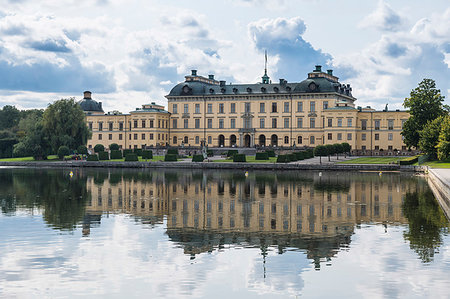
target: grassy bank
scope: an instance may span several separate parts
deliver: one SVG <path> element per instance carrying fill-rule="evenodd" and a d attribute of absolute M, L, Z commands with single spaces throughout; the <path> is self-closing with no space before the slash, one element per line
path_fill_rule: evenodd
<path fill-rule="evenodd" d="M 277 158 L 275 157 L 269 157 L 269 160 L 257 160 L 256 161 L 255 156 L 246 156 L 246 162 L 249 163 L 276 163 Z M 213 160 L 213 162 L 220 162 L 225 163 L 229 162 L 233 163 L 233 160 L 231 159 L 226 159 L 224 160 Z"/>
<path fill-rule="evenodd" d="M 337 163 L 340 164 L 392 164 L 396 163 L 401 160 L 406 159 L 402 157 L 360 157 L 362 158 L 357 158 L 350 160 L 339 162 Z"/>

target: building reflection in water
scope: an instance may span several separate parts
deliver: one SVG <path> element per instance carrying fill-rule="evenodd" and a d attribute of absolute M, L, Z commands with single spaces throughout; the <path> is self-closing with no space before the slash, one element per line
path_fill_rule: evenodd
<path fill-rule="evenodd" d="M 129 171 L 99 172 L 93 175 L 88 175 L 87 188 L 91 196 L 86 208 L 86 215 L 83 221 L 83 233 L 88 236 L 91 223 L 99 223 L 101 214 L 105 212 L 132 214 L 151 226 L 161 222 L 167 216 L 167 233 L 170 239 L 183 247 L 185 252 L 194 258 L 196 254 L 222 248 L 228 244 L 232 244 L 260 248 L 264 256 L 269 246 L 276 246 L 281 254 L 285 250 L 302 250 L 314 261 L 316 268 L 320 268 L 320 261 L 330 259 L 340 248 L 349 246 L 354 229 L 365 223 L 404 224 L 408 223 L 402 213 L 402 203 L 407 192 L 413 192 L 426 187 L 424 181 L 418 178 L 399 174 L 358 173 L 354 174 L 330 172 L 321 174 L 310 172 L 303 173 L 293 172 L 276 173 L 264 172 L 253 172 L 247 177 L 242 173 L 231 172 L 193 171 L 188 170 L 179 173 L 170 171 L 159 171 L 133 172 Z"/>

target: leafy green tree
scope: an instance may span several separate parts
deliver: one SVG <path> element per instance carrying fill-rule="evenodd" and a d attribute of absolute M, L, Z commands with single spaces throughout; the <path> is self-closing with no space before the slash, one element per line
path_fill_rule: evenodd
<path fill-rule="evenodd" d="M 431 79 L 424 79 L 420 82 L 418 87 L 411 91 L 409 98 L 405 98 L 403 105 L 406 108 L 408 108 L 411 116 L 405 123 L 401 134 L 403 135 L 405 144 L 409 147 L 418 147 L 420 137 L 419 133 L 429 121 L 431 121 L 444 114 L 445 112 L 443 104 L 444 98 L 440 93 L 440 89 L 436 89 L 435 81 Z"/>
<path fill-rule="evenodd" d="M 314 148 L 314 156 L 319 156 L 320 158 L 320 165 L 321 163 L 321 157 L 323 156 L 327 156 L 328 152 L 326 147 L 327 146 L 319 145 Z"/>
<path fill-rule="evenodd" d="M 337 159 L 339 159 L 339 154 L 344 152 L 344 150 L 341 144 L 339 143 L 335 143 L 337 144 L 333 144 L 334 150 L 335 154 L 336 152 Z"/>
<path fill-rule="evenodd" d="M 436 146 L 437 146 L 439 140 L 439 136 L 441 129 L 441 124 L 444 118 L 443 116 L 440 116 L 434 120 L 428 122 L 423 129 L 419 133 L 420 138 L 418 146 L 420 150 L 430 155 L 430 157 L 435 159 L 437 156 L 437 150 Z"/>
<path fill-rule="evenodd" d="M 55 153 L 60 146 L 64 145 L 70 148 L 76 148 L 80 145 L 86 144 L 87 140 L 91 134 L 85 122 L 85 116 L 83 111 L 73 98 L 68 99 L 63 99 L 56 101 L 48 106 L 43 115 L 43 127 L 45 134 L 48 138 L 52 151 Z"/>
<path fill-rule="evenodd" d="M 450 155 L 450 115 L 447 115 L 443 120 L 441 124 L 441 130 L 439 136 L 437 147 L 437 155 L 439 160 L 443 160 L 447 159 Z"/>
<path fill-rule="evenodd" d="M 78 154 L 85 155 L 87 154 L 87 147 L 85 145 L 82 145 L 78 146 L 77 150 Z"/>
<path fill-rule="evenodd" d="M 333 145 L 332 144 L 329 144 L 325 145 L 325 147 L 327 151 L 328 161 L 330 161 L 330 156 L 334 154 L 335 153 L 335 149 Z"/>
<path fill-rule="evenodd" d="M 9 129 L 15 127 L 18 123 L 20 119 L 20 112 L 15 106 L 7 105 L 0 110 L 0 130 Z"/>
<path fill-rule="evenodd" d="M 66 146 L 60 146 L 58 149 L 57 154 L 60 160 L 61 160 L 66 156 L 70 154 L 70 149 Z"/>
<path fill-rule="evenodd" d="M 96 153 L 103 152 L 104 150 L 104 146 L 101 144 L 96 144 L 94 147 L 94 152 Z"/>
<path fill-rule="evenodd" d="M 112 143 L 109 147 L 109 148 L 111 151 L 114 150 L 119 150 L 119 145 L 116 143 Z"/>
<path fill-rule="evenodd" d="M 343 151 L 344 153 L 349 154 L 350 154 L 351 149 L 351 145 L 350 144 L 345 142 L 346 143 L 342 143 Z"/>

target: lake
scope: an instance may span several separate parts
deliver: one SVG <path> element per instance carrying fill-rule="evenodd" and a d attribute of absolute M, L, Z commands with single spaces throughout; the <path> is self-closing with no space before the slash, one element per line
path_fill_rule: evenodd
<path fill-rule="evenodd" d="M 110 298 L 137 297 L 178 298 L 188 297 L 215 298 L 363 298 L 447 298 L 450 291 L 450 239 L 448 235 L 449 224 L 423 177 L 408 173 L 286 171 L 282 172 L 256 171 L 251 172 L 237 171 L 94 169 L 46 169 L 0 168 L 0 298 L 78 297 L 89 298 L 106 297 Z"/>

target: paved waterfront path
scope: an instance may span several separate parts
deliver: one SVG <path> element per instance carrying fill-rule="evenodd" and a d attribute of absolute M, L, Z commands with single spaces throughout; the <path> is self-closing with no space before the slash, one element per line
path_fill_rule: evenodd
<path fill-rule="evenodd" d="M 429 173 L 428 178 L 429 185 L 433 192 L 437 200 L 446 214 L 448 219 L 450 219 L 450 169 L 429 169 Z"/>

